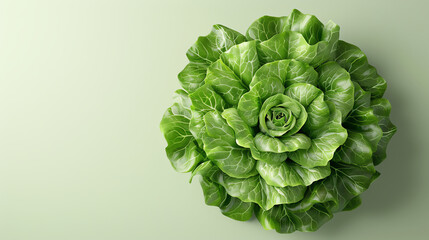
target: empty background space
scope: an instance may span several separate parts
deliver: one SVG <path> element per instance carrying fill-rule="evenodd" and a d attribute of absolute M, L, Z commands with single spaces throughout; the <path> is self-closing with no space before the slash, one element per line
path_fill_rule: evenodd
<path fill-rule="evenodd" d="M 37 0 L 31 1 L 0 1 L 0 240 L 72 240 L 203 239 L 318 239 L 425 239 L 428 229 L 429 136 L 428 125 L 429 56 L 428 4 L 425 0 L 396 1 L 292 0 L 239 1 L 227 0 L 207 1 L 103 0 Z M 386 96 L 392 104 L 391 119 L 399 129 L 388 147 L 388 158 L 378 169 L 382 174 L 362 196 L 363 204 L 354 211 L 335 214 L 334 218 L 315 233 L 278 234 L 274 231 L 264 231 L 255 218 L 243 223 L 224 217 L 217 208 L 206 206 L 198 181 L 188 184 L 189 174 L 179 174 L 172 169 L 164 151 L 166 143 L 159 129 L 159 123 L 166 108 L 173 104 L 172 95 L 179 86 L 177 74 L 187 63 L 185 52 L 199 36 L 208 34 L 212 25 L 220 23 L 243 33 L 252 22 L 263 15 L 283 16 L 295 9 L 317 16 L 324 23 L 331 19 L 341 26 L 340 38 L 358 46 L 367 54 L 369 61 L 388 82 Z"/>

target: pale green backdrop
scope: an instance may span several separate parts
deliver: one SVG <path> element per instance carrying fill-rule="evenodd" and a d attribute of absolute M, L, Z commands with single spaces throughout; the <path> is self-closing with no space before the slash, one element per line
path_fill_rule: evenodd
<path fill-rule="evenodd" d="M 0 1 L 0 240 L 65 240 L 240 239 L 331 239 L 426 239 L 429 228 L 429 158 L 428 106 L 429 96 L 429 57 L 428 2 L 424 0 L 395 1 L 389 0 L 370 0 L 348 1 L 340 0 L 238 1 L 228 0 L 206 1 L 124 1 L 81 0 L 77 1 Z M 387 96 L 393 105 L 392 120 L 399 128 L 388 149 L 388 159 L 380 166 L 381 176 L 363 196 L 363 205 L 355 211 L 338 214 L 318 232 L 283 235 L 263 230 L 256 219 L 243 223 L 224 217 L 217 208 L 205 206 L 199 183 L 188 184 L 189 175 L 174 172 L 164 153 L 165 142 L 159 130 L 159 122 L 165 109 L 171 104 L 173 91 L 179 87 L 176 75 L 186 64 L 185 52 L 198 36 L 207 34 L 213 24 L 221 23 L 244 33 L 252 21 L 263 15 L 288 15 L 293 8 L 316 15 L 325 22 L 331 19 L 341 26 L 341 38 L 357 45 L 365 51 L 370 61 L 388 82 Z"/>

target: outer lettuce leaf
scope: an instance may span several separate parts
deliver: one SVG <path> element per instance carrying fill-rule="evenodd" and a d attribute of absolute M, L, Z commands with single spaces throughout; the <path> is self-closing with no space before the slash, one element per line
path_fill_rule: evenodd
<path fill-rule="evenodd" d="M 189 130 L 197 142 L 199 147 L 203 149 L 203 145 L 202 138 L 205 132 L 205 125 L 203 117 L 205 113 L 194 110 L 191 110 L 191 117 L 189 123 Z"/>
<path fill-rule="evenodd" d="M 207 70 L 207 75 L 204 81 L 217 93 L 230 105 L 236 105 L 243 94 L 248 91 L 248 87 L 244 85 L 242 81 L 238 78 L 232 70 L 228 67 L 219 59 L 219 60 L 210 65 L 210 66 Z"/>
<path fill-rule="evenodd" d="M 315 231 L 332 218 L 332 213 L 322 204 L 316 204 L 308 210 L 304 212 L 290 211 L 287 207 L 287 205 L 278 205 L 267 211 L 260 208 L 255 208 L 255 214 L 257 218 L 263 227 L 267 230 L 275 229 L 278 233 L 291 233 L 295 231 L 310 232 Z"/>
<path fill-rule="evenodd" d="M 219 206 L 222 213 L 226 216 L 236 220 L 242 221 L 246 221 L 250 219 L 253 215 L 255 204 L 253 203 L 248 202 L 244 202 L 237 198 L 227 195 L 227 197 L 223 203 Z"/>
<path fill-rule="evenodd" d="M 183 88 L 190 93 L 192 93 L 204 84 L 204 79 L 206 75 L 206 71 L 210 64 L 219 59 L 221 54 L 237 44 L 247 41 L 246 40 L 245 36 L 231 29 L 221 25 L 214 25 L 212 31 L 206 36 L 199 37 L 197 41 L 187 52 L 187 56 L 190 62 L 178 75 L 179 80 Z"/>
<path fill-rule="evenodd" d="M 258 57 L 256 49 L 256 41 L 251 41 L 249 42 L 245 42 L 232 47 L 221 55 L 221 59 L 226 63 L 243 82 L 247 87 L 252 80 L 253 76 L 260 66 Z"/>
<path fill-rule="evenodd" d="M 201 87 L 197 90 L 191 94 L 189 96 L 192 102 L 192 108 L 198 111 L 205 112 L 214 110 L 219 111 L 223 111 L 226 105 L 225 101 L 220 95 L 216 93 L 210 85 L 206 84 L 205 85 Z"/>
<path fill-rule="evenodd" d="M 371 108 L 371 102 L 370 98 L 371 94 L 369 92 L 365 92 L 359 85 L 360 84 L 355 83 L 355 100 L 354 107 L 345 120 L 344 125 L 349 131 L 357 132 L 363 135 L 370 144 L 372 151 L 375 152 L 378 144 L 382 136 L 383 132 L 378 123 L 379 121 L 378 117 L 374 113 L 373 108 Z"/>
<path fill-rule="evenodd" d="M 334 59 L 339 36 L 339 26 L 330 21 L 325 27 L 313 15 L 304 15 L 295 9 L 287 19 L 287 23 L 283 23 L 282 18 L 278 18 L 277 23 L 273 24 L 275 18 L 268 22 L 266 18 L 258 20 L 250 27 L 247 34 L 248 38 L 255 37 L 261 37 L 261 42 L 257 47 L 261 63 L 266 63 L 284 59 L 295 59 L 309 64 L 316 67 L 326 61 Z M 282 31 L 274 34 L 280 27 L 271 27 L 264 29 L 267 23 L 278 26 L 282 26 Z M 265 36 L 272 36 L 269 40 Z"/>
<path fill-rule="evenodd" d="M 311 185 L 304 199 L 297 204 L 287 206 L 290 210 L 302 212 L 306 211 L 311 208 L 314 204 L 323 203 L 333 212 L 342 211 L 349 203 L 353 198 L 359 195 L 366 190 L 367 190 L 370 185 L 379 175 L 379 173 L 371 171 L 364 167 L 340 163 L 333 163 L 331 166 L 331 175 L 324 179 Z"/>
<path fill-rule="evenodd" d="M 198 174 L 203 176 L 200 179 L 200 184 L 203 190 L 204 197 L 206 205 L 214 206 L 218 206 L 224 215 L 236 220 L 242 221 L 246 221 L 250 219 L 253 215 L 254 205 L 256 204 L 252 203 L 244 202 L 237 198 L 232 197 L 226 193 L 225 189 L 219 184 L 211 180 L 216 169 L 212 167 L 211 162 L 204 162 L 195 169 L 191 177 L 192 177 Z"/>
<path fill-rule="evenodd" d="M 348 133 L 348 137 L 345 143 L 336 152 L 334 156 L 333 161 L 340 162 L 362 166 L 365 166 L 372 163 L 372 157 L 373 153 L 371 144 L 366 138 L 363 134 L 357 132 L 349 131 Z"/>
<path fill-rule="evenodd" d="M 359 205 L 360 207 L 361 201 L 362 201 L 360 196 L 355 196 L 357 197 L 352 198 L 349 202 L 344 208 L 343 211 L 350 211 L 358 207 Z"/>
<path fill-rule="evenodd" d="M 297 10 L 293 10 L 291 14 L 289 15 L 288 19 L 288 23 L 283 31 L 293 31 L 301 33 L 305 40 L 311 45 L 315 44 L 322 39 L 323 29 L 323 25 L 316 17 L 312 15 L 304 14 Z"/>
<path fill-rule="evenodd" d="M 246 41 L 246 37 L 236 31 L 226 27 L 218 24 L 219 25 L 214 25 L 212 30 L 207 36 L 203 36 L 199 37 L 195 44 L 188 50 L 186 54 L 188 58 L 191 63 L 197 63 L 210 64 L 215 61 L 219 59 L 220 55 L 235 45 Z"/>
<path fill-rule="evenodd" d="M 294 9 L 291 14 L 287 17 L 278 17 L 264 16 L 255 21 L 248 29 L 246 35 L 247 39 L 256 39 L 262 41 L 270 39 L 276 35 L 283 32 L 288 31 L 294 31 L 302 34 L 302 35 L 307 42 L 312 45 L 323 39 L 322 38 L 323 30 L 324 26 L 315 16 L 306 14 L 302 14 L 299 10 Z"/>
<path fill-rule="evenodd" d="M 380 99 L 376 99 L 371 102 L 371 106 L 374 110 L 374 114 L 378 117 L 379 121 L 379 125 L 383 131 L 382 136 L 377 146 L 377 150 L 374 152 L 373 157 L 374 164 L 377 165 L 381 163 L 382 161 L 386 159 L 386 153 L 387 145 L 390 140 L 397 130 L 396 126 L 391 122 L 389 117 L 391 109 L 391 105 L 387 99 L 382 98 Z"/>
<path fill-rule="evenodd" d="M 204 120 L 206 128 L 206 132 L 203 136 L 204 150 L 206 153 L 208 158 L 220 168 L 224 172 L 230 176 L 238 178 L 246 178 L 257 174 L 255 167 L 255 161 L 251 156 L 249 149 L 240 148 L 235 142 L 235 137 L 233 129 L 228 125 L 218 112 L 213 111 L 208 113 L 204 116 Z"/>
<path fill-rule="evenodd" d="M 203 85 L 204 85 L 204 80 L 206 76 L 206 72 L 208 65 L 203 63 L 190 63 L 178 74 L 178 78 L 182 87 L 189 93 L 193 92 Z"/>
<path fill-rule="evenodd" d="M 288 22 L 288 17 L 281 17 L 263 16 L 251 24 L 246 33 L 246 36 L 248 40 L 252 40 L 257 39 L 255 40 L 265 41 L 282 32 Z"/>
<path fill-rule="evenodd" d="M 225 200 L 227 196 L 225 189 L 220 185 L 216 183 L 215 183 L 208 178 L 204 177 L 202 177 L 200 181 L 200 184 L 203 190 L 204 197 L 205 199 L 205 203 L 210 206 L 220 206 Z"/>
<path fill-rule="evenodd" d="M 190 112 L 190 101 L 188 95 L 182 90 L 176 91 L 177 97 L 177 102 L 167 109 L 161 122 L 160 127 L 168 144 L 166 148 L 166 152 L 171 164 L 176 171 L 181 172 L 188 172 L 193 170 L 199 162 L 203 161 L 205 157 L 204 152 L 197 145 L 189 130 Z"/>
<path fill-rule="evenodd" d="M 231 196 L 227 194 L 225 190 L 221 185 L 214 182 L 207 178 L 202 177 L 200 182 L 203 192 L 206 204 L 212 206 L 218 206 L 224 215 L 236 220 L 242 221 L 246 221 L 250 219 L 253 215 L 254 207 L 255 203 L 244 202 L 237 198 Z"/>
<path fill-rule="evenodd" d="M 371 98 L 374 99 L 382 97 L 385 91 L 387 86 L 386 81 L 382 77 L 378 75 L 376 70 L 373 66 L 369 65 L 366 55 L 357 47 L 353 45 L 343 41 L 338 41 L 338 48 L 336 54 L 336 62 L 344 68 L 350 73 L 352 80 L 357 82 L 365 91 L 369 91 L 371 94 Z"/>

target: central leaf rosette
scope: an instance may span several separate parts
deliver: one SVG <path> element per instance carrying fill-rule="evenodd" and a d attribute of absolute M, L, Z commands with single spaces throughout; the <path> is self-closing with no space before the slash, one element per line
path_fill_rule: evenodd
<path fill-rule="evenodd" d="M 294 134 L 299 131 L 306 121 L 307 119 L 307 114 L 305 108 L 297 101 L 285 95 L 281 94 L 276 95 L 266 99 L 262 106 L 259 115 L 259 124 L 261 132 L 273 137 L 289 136 Z"/>

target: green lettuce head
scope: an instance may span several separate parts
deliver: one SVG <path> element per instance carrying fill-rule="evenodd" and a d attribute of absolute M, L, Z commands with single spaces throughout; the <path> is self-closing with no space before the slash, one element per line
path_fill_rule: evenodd
<path fill-rule="evenodd" d="M 245 36 L 222 25 L 215 25 L 209 35 L 200 37 L 186 54 L 190 62 L 178 76 L 182 89 L 176 91 L 177 101 L 166 111 L 161 122 L 161 129 L 168 143 L 166 153 L 174 169 L 180 172 L 191 172 L 191 177 L 199 174 L 206 204 L 219 207 L 224 215 L 237 220 L 246 221 L 254 214 L 265 229 L 274 229 L 282 234 L 297 231 L 314 231 L 331 218 L 335 212 L 351 210 L 360 205 L 360 196 L 379 175 L 374 166 L 386 159 L 386 147 L 396 128 L 389 120 L 391 105 L 383 96 L 387 83 L 368 62 L 363 52 L 356 46 L 339 40 L 339 26 L 330 21 L 325 26 L 316 17 L 294 10 L 289 17 L 262 17 L 251 24 Z"/>

